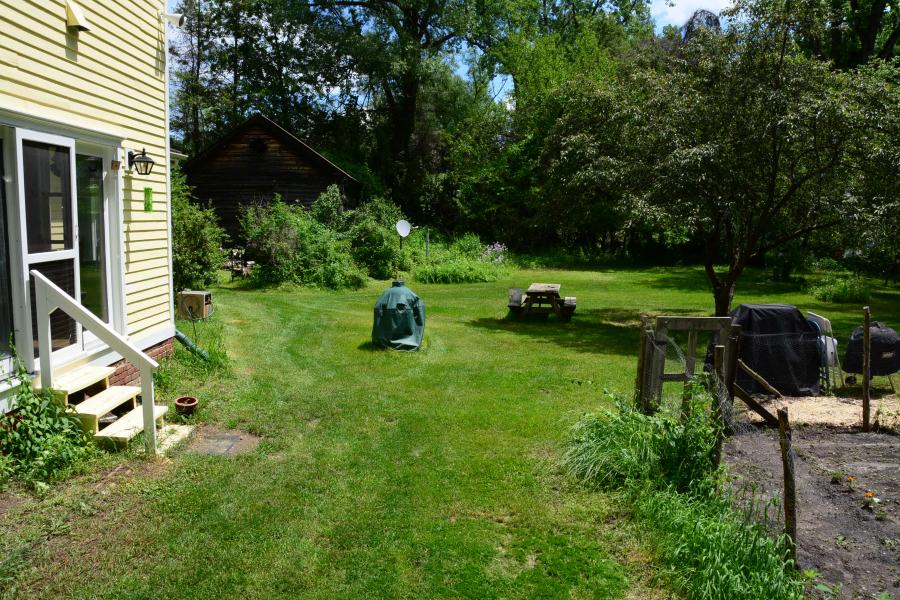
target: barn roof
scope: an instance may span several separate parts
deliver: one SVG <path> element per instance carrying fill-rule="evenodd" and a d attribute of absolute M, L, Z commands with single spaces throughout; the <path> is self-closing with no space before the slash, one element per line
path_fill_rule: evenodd
<path fill-rule="evenodd" d="M 319 166 L 353 182 L 358 183 L 355 178 L 319 153 L 303 141 L 289 132 L 274 121 L 259 113 L 239 124 L 202 151 L 182 165 L 183 172 L 188 173 L 195 168 L 200 166 L 220 149 L 226 146 L 241 134 L 252 127 L 260 126 L 266 129 L 274 136 L 278 138 L 287 146 L 294 149 L 299 153 L 307 157 Z"/>

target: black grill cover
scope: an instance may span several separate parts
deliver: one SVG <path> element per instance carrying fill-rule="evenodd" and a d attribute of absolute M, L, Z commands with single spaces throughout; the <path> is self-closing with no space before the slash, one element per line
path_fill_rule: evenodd
<path fill-rule="evenodd" d="M 820 379 L 819 368 L 821 359 L 818 329 L 808 321 L 795 306 L 782 304 L 744 304 L 731 311 L 732 323 L 742 325 L 740 356 L 747 365 L 761 376 L 785 396 L 811 396 L 820 394 Z M 766 390 L 742 370 L 738 369 L 735 382 L 749 393 L 767 394 Z M 712 343 L 707 354 L 711 363 Z"/>
<path fill-rule="evenodd" d="M 900 370 L 900 334 L 882 323 L 876 321 L 870 323 L 870 342 L 871 362 L 870 371 L 872 376 L 881 376 L 892 375 Z M 843 364 L 844 372 L 862 374 L 863 368 L 863 326 L 859 326 L 850 335 Z"/>

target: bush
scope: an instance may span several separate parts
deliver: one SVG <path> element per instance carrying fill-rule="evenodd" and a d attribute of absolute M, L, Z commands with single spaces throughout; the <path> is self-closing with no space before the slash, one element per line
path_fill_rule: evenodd
<path fill-rule="evenodd" d="M 431 245 L 431 258 L 428 262 L 421 260 L 414 268 L 414 279 L 424 283 L 471 283 L 496 281 L 504 272 L 504 267 L 508 257 L 506 247 L 498 242 L 485 246 L 475 234 L 467 234 L 446 245 L 434 240 Z"/>
<path fill-rule="evenodd" d="M 336 232 L 343 232 L 346 225 L 347 215 L 344 211 L 345 197 L 337 186 L 332 184 L 317 198 L 310 208 L 310 213 L 313 219 Z"/>
<path fill-rule="evenodd" d="M 54 399 L 50 390 L 35 391 L 24 368 L 20 365 L 16 376 L 20 382 L 15 394 L 15 409 L 0 416 L 0 468 L 0 479 L 14 475 L 39 489 L 46 486 L 48 482 L 62 478 L 97 452 L 88 434 L 83 431 L 78 418 L 70 407 L 64 407 L 58 399 Z"/>
<path fill-rule="evenodd" d="M 496 281 L 499 277 L 499 271 L 495 265 L 475 259 L 452 258 L 448 260 L 417 266 L 414 271 L 414 280 L 424 283 L 471 283 Z"/>
<path fill-rule="evenodd" d="M 340 239 L 336 233 L 313 218 L 303 207 L 286 205 L 277 194 L 271 204 L 246 207 L 241 218 L 241 223 L 251 254 L 258 262 L 251 274 L 257 283 L 264 284 L 290 283 L 319 286 L 332 289 L 359 288 L 366 284 L 366 276 L 353 262 L 348 242 Z"/>
<path fill-rule="evenodd" d="M 217 216 L 211 208 L 204 209 L 195 204 L 184 176 L 178 169 L 173 169 L 171 178 L 173 269 L 173 280 L 176 290 L 189 289 L 202 289 L 217 281 L 218 272 L 224 264 L 225 254 L 222 248 L 227 236 L 219 225 Z"/>
<path fill-rule="evenodd" d="M 404 218 L 402 211 L 385 198 L 374 198 L 350 215 L 348 236 L 352 250 L 352 255 L 357 264 L 366 269 L 370 276 L 377 279 L 389 279 L 399 271 L 408 270 L 411 263 L 400 250 L 398 234 L 395 229 L 396 222 Z"/>
<path fill-rule="evenodd" d="M 868 302 L 871 296 L 871 289 L 863 278 L 857 275 L 846 273 L 841 274 L 831 273 L 822 278 L 819 282 L 810 288 L 810 293 L 817 299 L 824 302 L 856 302 L 861 303 Z"/>

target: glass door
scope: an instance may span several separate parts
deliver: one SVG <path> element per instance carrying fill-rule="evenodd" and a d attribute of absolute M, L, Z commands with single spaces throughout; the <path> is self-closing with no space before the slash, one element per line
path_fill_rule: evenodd
<path fill-rule="evenodd" d="M 10 251 L 6 212 L 6 200 L 7 196 L 3 147 L 4 140 L 0 135 L 0 381 L 4 380 L 11 374 L 13 366 L 12 364 L 11 337 L 14 331 L 12 305 L 13 299 L 10 286 L 11 269 L 10 264 Z"/>
<path fill-rule="evenodd" d="M 107 225 L 108 215 L 107 187 L 103 184 L 108 172 L 103 168 L 110 163 L 103 151 L 76 153 L 76 181 L 79 277 L 80 281 L 80 303 L 106 323 L 110 323 L 109 296 L 108 291 L 110 287 Z M 85 347 L 89 347 L 98 343 L 90 332 L 84 330 L 83 337 Z"/>
<path fill-rule="evenodd" d="M 24 233 L 23 240 L 26 273 L 37 270 L 75 299 L 80 298 L 80 282 L 78 274 L 78 243 L 75 200 L 75 177 L 76 167 L 74 141 L 68 138 L 17 129 L 16 134 L 18 155 L 20 224 Z M 76 322 L 58 309 L 51 316 L 51 345 L 54 356 L 63 357 L 77 353 L 81 347 L 81 335 Z M 39 354 L 33 278 L 28 275 L 32 341 L 35 357 Z"/>

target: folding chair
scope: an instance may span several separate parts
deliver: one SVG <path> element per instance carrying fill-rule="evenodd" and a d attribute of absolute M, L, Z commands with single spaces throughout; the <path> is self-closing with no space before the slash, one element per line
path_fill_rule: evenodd
<path fill-rule="evenodd" d="M 820 334 L 820 339 L 823 349 L 823 373 L 825 377 L 827 390 L 831 390 L 832 386 L 836 386 L 839 380 L 842 387 L 844 385 L 844 381 L 838 353 L 838 342 L 834 335 L 830 320 L 815 313 L 809 312 L 807 318 L 819 328 Z"/>

